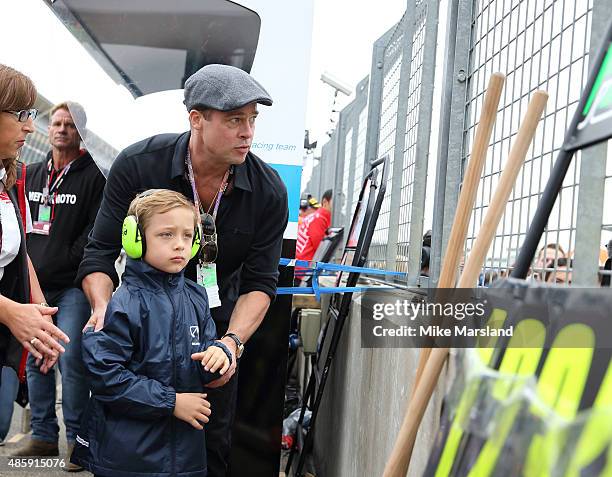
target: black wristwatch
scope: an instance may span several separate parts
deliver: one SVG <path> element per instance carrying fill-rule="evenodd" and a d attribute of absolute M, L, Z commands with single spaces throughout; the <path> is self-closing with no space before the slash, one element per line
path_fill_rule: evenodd
<path fill-rule="evenodd" d="M 239 360 L 242 355 L 244 350 L 244 345 L 238 336 L 234 333 L 227 333 L 223 335 L 221 339 L 228 337 L 232 339 L 235 343 L 237 348 L 236 355 L 237 360 L 238 358 Z"/>

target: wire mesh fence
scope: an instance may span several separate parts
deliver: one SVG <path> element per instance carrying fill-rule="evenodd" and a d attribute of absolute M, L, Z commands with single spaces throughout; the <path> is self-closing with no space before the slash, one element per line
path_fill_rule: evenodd
<path fill-rule="evenodd" d="M 470 226 L 466 247 L 467 254 L 474 242 L 524 114 L 530 97 L 536 89 L 548 91 L 549 101 L 524 165 L 519 175 L 485 262 L 484 284 L 499 275 L 505 275 L 512 266 L 553 166 L 555 158 L 563 142 L 565 131 L 570 122 L 588 72 L 588 59 L 592 0 L 583 2 L 564 0 L 541 2 L 511 2 L 492 0 L 476 2 L 472 19 L 472 42 L 470 50 L 469 94 L 467 100 L 466 145 L 472 142 L 488 79 L 494 71 L 506 73 L 506 82 L 479 191 Z M 543 238 L 533 271 L 535 276 L 546 281 L 566 281 L 568 273 L 557 274 L 557 268 L 572 266 L 568 261 L 575 247 L 575 238 L 580 157 L 572 162 Z"/>
<path fill-rule="evenodd" d="M 470 223 L 464 253 L 470 254 L 532 94 L 541 88 L 550 94 L 547 106 L 488 253 L 480 279 L 481 286 L 509 273 L 527 232 L 587 78 L 589 61 L 605 22 L 593 21 L 597 12 L 609 19 L 610 2 L 605 0 L 407 0 L 406 12 L 399 22 L 375 44 L 369 92 L 356 108 L 357 99 L 348 106 L 350 112 L 335 133 L 336 145 L 323 149 L 321 162 L 342 155 L 343 163 L 335 171 L 339 194 L 343 198 L 337 218 L 341 225 L 348 226 L 367 164 L 374 159 L 389 154 L 391 164 L 386 193 L 369 251 L 369 266 L 407 272 L 410 286 L 423 274 L 439 275 L 440 260 L 434 270 L 428 270 L 421 261 L 422 235 L 442 216 L 446 225 L 440 233 L 442 258 L 460 187 L 463 171 L 469 159 L 488 81 L 492 73 L 499 71 L 507 75 Z M 605 161 L 606 149 L 603 145 L 603 151 L 578 153 L 569 169 L 532 266 L 532 276 L 543 281 L 569 284 L 572 280 L 574 251 L 586 245 L 577 240 L 577 231 L 590 219 L 580 211 L 592 206 L 587 199 L 580 200 L 581 165 L 587 160 Z M 594 274 L 606 277 L 607 244 L 612 238 L 612 211 L 606 204 L 612 204 L 612 167 L 609 160 L 604 176 L 605 190 L 594 203 L 601 204 L 601 248 Z M 425 188 L 428 160 L 445 161 L 437 185 L 446 193 L 434 195 L 433 217 L 426 215 Z M 441 84 L 450 108 L 432 111 L 433 84 Z M 445 38 L 456 53 L 443 60 L 435 58 L 436 45 Z M 323 193 L 314 171 L 306 190 Z M 439 143 L 430 152 L 429 141 L 432 136 L 447 141 L 442 148 Z M 444 12 L 447 22 L 438 23 L 438 9 Z M 443 137 L 440 132 L 446 124 L 451 133 Z"/>
<path fill-rule="evenodd" d="M 398 112 L 398 106 L 400 94 L 400 84 L 403 55 L 402 42 L 408 22 L 407 15 L 404 15 L 400 22 L 396 25 L 389 41 L 384 50 L 383 63 L 381 70 L 383 76 L 381 98 L 381 111 L 379 124 L 378 145 L 378 156 L 380 157 L 390 155 L 390 170 L 393 170 L 395 159 L 394 151 Z M 387 258 L 389 238 L 389 231 L 391 212 L 391 199 L 393 192 L 393 174 L 387 176 L 386 194 L 383 200 L 377 224 L 373 235 L 369 253 L 370 266 L 377 268 L 385 268 Z"/>
<path fill-rule="evenodd" d="M 425 42 L 425 28 L 427 24 L 427 5 L 423 3 L 415 20 L 415 25 L 412 36 L 412 45 L 410 63 L 410 74 L 407 82 L 408 90 L 404 147 L 402 153 L 403 161 L 399 213 L 398 244 L 398 251 L 396 265 L 396 271 L 408 272 L 410 235 L 414 198 L 414 185 L 417 156 L 417 147 L 422 78 Z"/>

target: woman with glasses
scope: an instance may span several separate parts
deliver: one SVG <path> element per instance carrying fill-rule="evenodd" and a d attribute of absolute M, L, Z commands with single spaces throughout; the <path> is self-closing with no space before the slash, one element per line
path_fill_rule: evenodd
<path fill-rule="evenodd" d="M 26 251 L 25 235 L 31 228 L 31 220 L 24 191 L 25 167 L 16 160 L 28 134 L 34 132 L 33 121 L 37 113 L 33 107 L 37 94 L 34 85 L 28 77 L 8 66 L 0 65 L 0 366 L 11 366 L 19 373 L 22 362 L 22 346 L 42 362 L 41 369 L 44 373 L 56 362 L 59 354 L 65 350 L 57 340 L 68 341 L 68 337 L 52 323 L 52 316 L 58 309 L 44 306 L 44 297 Z"/>

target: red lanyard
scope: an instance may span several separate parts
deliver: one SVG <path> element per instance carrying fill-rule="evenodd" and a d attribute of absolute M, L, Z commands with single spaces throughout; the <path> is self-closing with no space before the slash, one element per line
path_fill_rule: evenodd
<path fill-rule="evenodd" d="M 71 163 L 68 164 L 59 172 L 57 177 L 53 183 L 53 177 L 55 170 L 52 163 L 52 159 L 49 159 L 48 164 L 48 173 L 47 190 L 45 195 L 43 192 L 43 197 L 45 205 L 49 205 L 48 203 L 50 195 L 53 193 L 53 200 L 50 221 L 52 222 L 54 219 L 55 211 L 55 207 L 59 188 L 63 182 L 70 168 Z"/>
<path fill-rule="evenodd" d="M 58 176 L 52 186 L 53 177 L 55 170 L 52 164 L 51 158 L 48 162 L 48 183 L 47 181 L 48 195 L 54 192 L 56 194 L 64 180 L 70 168 L 70 163 L 63 168 L 58 174 Z"/>

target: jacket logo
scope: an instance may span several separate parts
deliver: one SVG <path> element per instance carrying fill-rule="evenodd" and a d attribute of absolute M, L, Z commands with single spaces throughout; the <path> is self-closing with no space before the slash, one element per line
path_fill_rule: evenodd
<path fill-rule="evenodd" d="M 199 330 L 198 326 L 190 326 L 191 344 L 192 345 L 200 345 L 199 336 Z"/>

